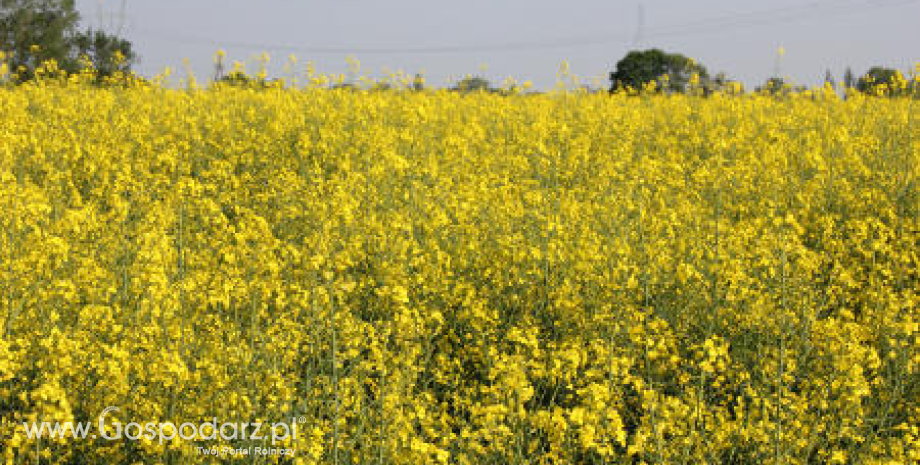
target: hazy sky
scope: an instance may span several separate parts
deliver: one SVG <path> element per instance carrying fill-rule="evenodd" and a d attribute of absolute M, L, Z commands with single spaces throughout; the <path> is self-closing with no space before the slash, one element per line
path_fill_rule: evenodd
<path fill-rule="evenodd" d="M 751 87 L 761 83 L 776 70 L 800 84 L 820 84 L 829 68 L 838 80 L 849 65 L 857 75 L 876 64 L 908 70 L 920 60 L 920 0 L 749 1 L 727 0 L 606 0 L 475 0 L 455 1 L 409 0 L 343 0 L 333 1 L 277 0 L 248 1 L 234 0 L 76 0 L 85 25 L 121 33 L 132 41 L 141 59 L 137 68 L 144 75 L 155 75 L 168 66 L 181 71 L 186 58 L 199 79 L 211 76 L 214 51 L 225 48 L 229 59 L 249 62 L 251 71 L 259 52 L 268 52 L 276 74 L 291 53 L 298 57 L 301 74 L 307 61 L 313 61 L 320 72 L 344 73 L 348 55 L 359 59 L 363 72 L 378 77 L 387 68 L 412 74 L 423 71 L 430 85 L 442 86 L 467 74 L 483 74 L 496 84 L 509 76 L 532 80 L 539 89 L 553 87 L 560 64 L 566 59 L 575 75 L 605 79 L 620 58 L 630 49 L 656 47 L 685 54 L 702 62 L 712 74 L 722 71 Z M 785 48 L 785 55 L 778 60 L 777 49 Z"/>

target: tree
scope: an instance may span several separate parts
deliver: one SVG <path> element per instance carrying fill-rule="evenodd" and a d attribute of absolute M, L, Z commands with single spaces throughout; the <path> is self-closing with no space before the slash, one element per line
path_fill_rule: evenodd
<path fill-rule="evenodd" d="M 855 78 L 851 68 L 847 67 L 844 74 L 843 82 L 845 89 L 853 88 L 856 84 Z"/>
<path fill-rule="evenodd" d="M 13 73 L 18 73 L 21 79 L 32 79 L 36 68 L 44 61 L 55 60 L 62 67 L 67 66 L 70 53 L 69 39 L 75 34 L 75 27 L 79 19 L 72 0 L 57 1 L 49 0 L 0 0 L 0 49 L 4 50 L 7 63 Z"/>
<path fill-rule="evenodd" d="M 667 53 L 658 49 L 650 49 L 642 51 L 631 51 L 617 63 L 615 71 L 610 74 L 611 86 L 611 92 L 621 89 L 641 89 L 651 82 L 658 82 L 663 85 L 666 78 L 668 90 L 682 92 L 687 88 L 692 74 L 697 74 L 703 81 L 709 77 L 706 68 L 683 55 L 675 53 Z"/>
<path fill-rule="evenodd" d="M 486 78 L 479 76 L 468 76 L 457 83 L 451 90 L 463 92 L 485 91 L 489 92 L 493 91 L 488 80 Z"/>
<path fill-rule="evenodd" d="M 856 88 L 861 92 L 874 94 L 891 95 L 897 95 L 901 93 L 900 83 L 906 83 L 900 73 L 894 69 L 877 66 L 871 68 L 866 74 L 859 78 L 856 84 Z"/>
<path fill-rule="evenodd" d="M 808 89 L 804 86 L 793 86 L 787 83 L 783 78 L 777 77 L 771 77 L 762 85 L 756 88 L 756 91 L 760 93 L 765 93 L 773 95 L 780 95 L 785 96 L 797 92 L 802 92 Z"/>
<path fill-rule="evenodd" d="M 715 92 L 718 92 L 735 95 L 743 94 L 744 90 L 742 82 L 730 79 L 724 72 L 720 72 L 711 78 L 702 80 L 702 84 L 704 95 L 709 95 Z"/>
<path fill-rule="evenodd" d="M 830 70 L 828 69 L 825 74 L 824 83 L 830 85 L 831 88 L 836 88 L 836 83 L 834 78 Z"/>
<path fill-rule="evenodd" d="M 374 82 L 372 86 L 368 90 L 376 92 L 384 92 L 393 91 L 395 88 L 393 84 L 389 82 L 382 81 L 378 82 Z"/>
<path fill-rule="evenodd" d="M 128 73 L 136 57 L 129 41 L 108 34 L 102 31 L 90 29 L 86 31 L 78 33 L 73 41 L 77 58 L 84 57 L 91 62 L 99 77 L 108 77 L 118 72 Z"/>
<path fill-rule="evenodd" d="M 37 70 L 43 63 L 53 60 L 59 69 L 68 72 L 80 71 L 84 56 L 97 70 L 101 78 L 118 71 L 128 71 L 136 58 L 129 42 L 101 31 L 88 30 L 78 31 L 79 15 L 75 8 L 73 0 L 0 0 L 0 48 L 3 52 L 9 68 L 20 82 L 34 78 Z"/>

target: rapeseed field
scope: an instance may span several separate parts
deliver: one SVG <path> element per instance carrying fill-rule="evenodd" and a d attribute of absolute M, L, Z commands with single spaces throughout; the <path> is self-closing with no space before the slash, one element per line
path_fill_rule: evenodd
<path fill-rule="evenodd" d="M 338 89 L 232 86 L 172 89 L 151 82 L 106 87 L 52 78 L 0 90 L 0 457 L 7 463 L 154 463 L 445 464 L 834 463 L 907 464 L 920 462 L 920 353 L 918 349 L 920 110 L 916 99 L 850 95 L 845 99 L 827 89 L 783 96 L 553 92 L 542 95 Z M 271 438 L 160 438 L 135 433 L 146 424 L 221 422 L 296 423 L 296 432 L 273 444 Z M 90 422 L 97 437 L 37 437 L 28 433 L 29 422 Z M 100 413 L 110 406 L 106 427 L 137 422 L 112 441 L 95 430 Z M 255 446 L 292 449 L 293 455 L 241 455 Z"/>

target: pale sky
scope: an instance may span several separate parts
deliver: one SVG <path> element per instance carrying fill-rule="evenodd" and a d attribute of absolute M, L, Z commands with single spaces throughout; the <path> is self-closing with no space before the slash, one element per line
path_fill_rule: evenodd
<path fill-rule="evenodd" d="M 76 0 L 85 25 L 120 33 L 132 41 L 141 61 L 135 69 L 147 76 L 161 72 L 167 67 L 182 71 L 185 58 L 199 79 L 212 76 L 214 52 L 224 48 L 229 59 L 249 62 L 248 69 L 255 70 L 255 58 L 263 51 L 271 56 L 273 74 L 280 75 L 283 63 L 293 53 L 300 60 L 296 72 L 303 73 L 306 61 L 314 61 L 319 72 L 338 73 L 347 71 L 347 57 L 354 55 L 367 75 L 381 76 L 385 69 L 424 73 L 429 85 L 444 86 L 467 74 L 481 74 L 497 85 L 507 77 L 532 81 L 538 89 L 552 88 L 561 63 L 567 61 L 575 75 L 605 79 L 618 60 L 631 49 L 655 47 L 689 56 L 704 64 L 711 74 L 723 71 L 752 89 L 779 70 L 781 75 L 805 85 L 820 85 L 828 68 L 839 82 L 847 65 L 858 75 L 876 64 L 908 71 L 920 60 L 920 0 L 749 1 L 729 0 L 566 0 L 467 0 L 462 2 L 429 0 L 343 0 L 333 1 L 277 0 L 246 1 L 232 0 Z M 777 58 L 780 47 L 786 54 Z"/>

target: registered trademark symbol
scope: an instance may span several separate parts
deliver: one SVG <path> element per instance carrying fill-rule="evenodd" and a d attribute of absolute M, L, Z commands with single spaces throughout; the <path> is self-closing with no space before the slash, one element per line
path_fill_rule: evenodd
<path fill-rule="evenodd" d="M 303 424 L 305 424 L 307 420 L 305 416 L 302 416 L 298 418 L 298 423 Z"/>

